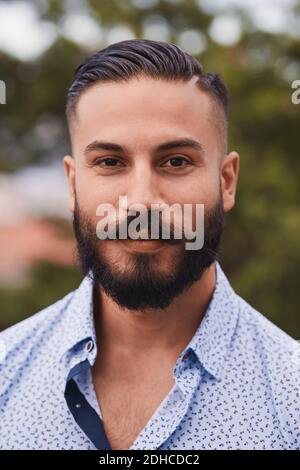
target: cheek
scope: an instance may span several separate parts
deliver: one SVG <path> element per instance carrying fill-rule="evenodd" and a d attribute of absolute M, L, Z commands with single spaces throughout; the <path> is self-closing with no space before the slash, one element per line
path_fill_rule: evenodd
<path fill-rule="evenodd" d="M 114 185 L 100 179 L 99 176 L 92 175 L 87 171 L 81 173 L 76 179 L 76 195 L 79 206 L 89 217 L 92 220 L 96 223 L 100 220 L 96 213 L 97 209 L 100 204 L 110 204 L 116 207 L 116 202 L 118 199 L 118 192 L 114 189 Z"/>
<path fill-rule="evenodd" d="M 205 174 L 197 175 L 190 180 L 186 185 L 182 186 L 176 190 L 178 201 L 182 204 L 204 204 L 205 206 L 212 207 L 218 199 L 220 191 L 220 183 L 219 176 L 217 172 L 205 172 Z"/>

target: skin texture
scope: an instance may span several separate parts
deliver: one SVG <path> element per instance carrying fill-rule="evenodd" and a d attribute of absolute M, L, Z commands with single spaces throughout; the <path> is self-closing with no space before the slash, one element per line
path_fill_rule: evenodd
<path fill-rule="evenodd" d="M 119 195 L 127 195 L 128 204 L 141 203 L 150 208 L 151 203 L 184 204 L 203 203 L 207 210 L 213 208 L 221 192 L 225 213 L 234 207 L 239 165 L 239 155 L 234 151 L 224 154 L 224 136 L 220 135 L 224 126 L 220 126 L 221 113 L 216 113 L 216 105 L 210 96 L 195 85 L 196 77 L 188 82 L 175 81 L 171 82 L 142 77 L 123 83 L 108 82 L 95 84 L 83 93 L 78 102 L 75 116 L 71 123 L 72 155 L 63 158 L 69 187 L 69 208 L 73 213 L 75 205 L 75 194 L 80 208 L 96 226 L 99 219 L 96 215 L 96 208 L 101 202 L 111 203 L 117 207 Z M 179 296 L 165 309 L 151 309 L 144 311 L 122 309 L 98 286 L 94 293 L 94 313 L 99 353 L 93 368 L 93 379 L 108 438 L 113 449 L 128 449 L 155 411 L 174 383 L 172 371 L 178 356 L 191 339 L 202 319 L 215 287 L 215 264 L 206 270 L 201 278 Z M 179 253 L 180 246 L 153 241 L 140 242 L 102 241 L 102 255 L 119 272 L 126 273 L 132 265 L 134 253 L 148 253 L 152 255 L 155 268 L 166 275 L 170 274 L 172 262 Z M 157 152 L 156 147 L 163 143 L 184 138 L 193 139 L 201 144 L 203 151 L 185 146 Z M 125 153 L 109 150 L 85 150 L 95 140 L 115 143 L 127 148 Z M 112 166 L 109 160 L 104 163 L 103 157 L 117 159 L 117 166 Z M 174 156 L 181 162 L 181 166 L 174 166 Z"/>

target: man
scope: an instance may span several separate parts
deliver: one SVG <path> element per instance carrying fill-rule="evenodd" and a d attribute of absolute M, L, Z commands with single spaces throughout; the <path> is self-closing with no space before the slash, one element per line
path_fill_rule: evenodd
<path fill-rule="evenodd" d="M 3 332 L 0 337 L 4 353 L 0 370 L 1 409 L 0 432 L 0 449 L 296 449 L 300 448 L 299 409 L 299 345 L 250 306 L 233 291 L 218 262 L 218 251 L 226 213 L 234 207 L 239 165 L 239 154 L 227 151 L 227 90 L 221 79 L 214 73 L 204 74 L 200 63 L 173 44 L 144 40 L 129 40 L 112 45 L 88 58 L 77 70 L 68 94 L 67 111 L 73 154 L 64 158 L 69 190 L 69 206 L 72 211 L 79 255 L 85 277 L 78 289 L 48 308 Z M 180 239 L 174 236 L 178 221 L 172 218 L 170 237 L 147 238 L 141 227 L 140 237 L 120 237 L 121 228 L 136 219 L 128 207 L 138 208 L 136 215 L 151 215 L 153 205 L 192 204 L 191 221 L 194 229 L 196 223 L 195 206 L 204 205 L 204 238 L 201 249 L 186 250 L 188 234 Z M 98 237 L 98 224 L 105 219 L 99 207 L 103 203 L 122 210 L 116 217 L 116 237 Z M 126 197 L 128 208 L 121 207 L 119 196 Z M 159 221 L 162 228 L 166 220 L 162 215 Z"/>

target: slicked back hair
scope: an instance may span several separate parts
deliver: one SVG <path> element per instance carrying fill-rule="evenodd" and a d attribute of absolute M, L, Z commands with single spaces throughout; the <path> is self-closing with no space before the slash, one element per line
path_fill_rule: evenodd
<path fill-rule="evenodd" d="M 209 94 L 214 102 L 214 108 L 219 111 L 219 120 L 223 122 L 222 126 L 225 139 L 227 143 L 228 97 L 228 90 L 217 73 L 204 73 L 203 68 L 199 61 L 176 45 L 171 43 L 142 39 L 133 39 L 115 43 L 87 57 L 82 64 L 77 67 L 75 74 L 67 95 L 66 112 L 69 124 L 75 112 L 77 103 L 80 97 L 87 89 L 100 82 L 127 82 L 132 78 L 142 76 L 170 81 L 188 81 L 194 76 L 198 76 L 197 84 L 201 90 Z"/>

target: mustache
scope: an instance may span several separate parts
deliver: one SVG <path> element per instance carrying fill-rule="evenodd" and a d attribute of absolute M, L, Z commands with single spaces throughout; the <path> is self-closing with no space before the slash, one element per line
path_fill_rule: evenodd
<path fill-rule="evenodd" d="M 163 218 L 161 213 L 156 213 L 152 211 L 148 211 L 147 213 L 139 213 L 135 215 L 127 215 L 122 221 L 116 221 L 112 229 L 109 224 L 106 224 L 105 229 L 108 235 L 107 240 L 112 239 L 124 240 L 124 234 L 126 234 L 126 239 L 133 240 L 137 240 L 149 239 L 158 240 L 170 244 L 178 244 L 188 240 L 193 242 L 193 236 L 188 237 L 187 239 L 183 226 L 177 226 L 170 221 Z M 135 230 L 139 235 L 138 239 L 130 237 L 130 225 L 135 219 L 140 219 Z M 153 226 L 153 220 L 155 221 Z"/>

